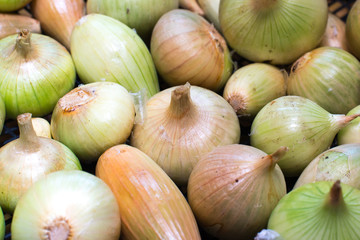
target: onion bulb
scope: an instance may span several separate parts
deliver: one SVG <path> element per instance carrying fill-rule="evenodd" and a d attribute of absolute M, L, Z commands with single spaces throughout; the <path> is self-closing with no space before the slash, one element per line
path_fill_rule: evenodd
<path fill-rule="evenodd" d="M 328 13 L 328 6 L 326 0 L 223 0 L 220 2 L 219 15 L 220 25 L 225 38 L 233 49 L 240 55 L 252 61 L 259 62 L 267 62 L 273 64 L 290 64 L 302 55 L 316 47 L 320 42 L 326 28 Z"/>
<path fill-rule="evenodd" d="M 71 51 L 80 80 L 85 83 L 98 82 L 103 81 L 116 82 L 122 85 L 129 91 L 134 92 L 138 92 L 144 88 L 147 92 L 148 96 L 152 96 L 160 90 L 155 67 L 149 51 L 144 43 L 136 33 L 124 24 L 110 17 L 99 14 L 90 14 L 81 18 L 74 27 L 71 38 Z"/>
<path fill-rule="evenodd" d="M 288 95 L 298 95 L 309 99 L 315 102 L 328 111 L 337 114 L 345 114 L 360 103 L 360 62 L 352 55 L 346 51 L 338 48 L 330 47 L 322 47 L 313 50 L 305 54 L 293 64 L 287 84 L 287 91 Z"/>
<path fill-rule="evenodd" d="M 1 207 L 0 208 L 0 239 L 4 239 L 5 233 L 5 222 L 3 213 Z"/>
<path fill-rule="evenodd" d="M 213 23 L 215 27 L 219 30 L 220 30 L 219 13 L 220 0 L 198 0 L 198 3 L 199 5 L 203 10 L 207 19 L 212 23 Z"/>
<path fill-rule="evenodd" d="M 204 15 L 204 11 L 203 10 L 199 5 L 196 0 L 179 0 L 180 6 L 181 7 L 185 9 L 187 9 L 195 13 L 200 15 Z"/>
<path fill-rule="evenodd" d="M 240 138 L 240 128 L 238 119 L 235 113 L 231 107 L 222 97 L 211 91 L 203 88 L 187 84 L 182 86 L 174 87 L 166 89 L 154 96 L 145 105 L 146 116 L 143 123 L 135 124 L 131 140 L 131 145 L 141 150 L 162 167 L 175 183 L 179 185 L 186 185 L 191 171 L 202 155 L 209 152 L 218 146 L 233 144 L 238 143 Z"/>
<path fill-rule="evenodd" d="M 23 29 L 27 29 L 31 32 L 36 33 L 41 33 L 40 22 L 37 20 L 33 18 L 16 14 L 0 14 L 0 39 L 15 34 L 19 32 Z"/>
<path fill-rule="evenodd" d="M 332 182 L 323 181 L 314 183 L 307 184 L 292 191 L 282 198 L 272 213 L 267 227 L 274 230 L 280 234 L 283 239 L 300 240 L 314 240 L 325 239 L 329 240 L 352 239 L 360 239 L 360 207 L 359 203 L 360 195 L 360 191 L 346 184 L 340 184 L 340 181 Z"/>
<path fill-rule="evenodd" d="M 52 172 L 62 170 L 76 170 L 81 169 L 79 161 L 75 155 L 64 145 L 52 139 L 37 136 L 32 125 L 30 112 L 18 116 L 17 121 L 19 126 L 20 136 L 18 139 L 14 140 L 3 146 L 0 150 L 0 205 L 5 212 L 13 213 L 19 199 L 30 187 L 35 181 Z"/>
<path fill-rule="evenodd" d="M 337 141 L 339 145 L 345 144 L 356 143 L 360 143 L 360 118 L 356 118 L 358 119 L 355 119 L 345 127 L 340 130 L 337 136 Z M 347 117 L 355 114 L 360 114 L 360 105 L 358 106 L 357 106 L 347 113 Z"/>
<path fill-rule="evenodd" d="M 0 12 L 12 12 L 20 9 L 26 6 L 28 3 L 32 1 L 33 0 L 0 0 Z"/>
<path fill-rule="evenodd" d="M 72 90 L 59 100 L 53 112 L 51 120 L 51 132 L 54 139 L 59 141 L 67 146 L 83 161 L 88 163 L 96 161 L 105 150 L 117 144 L 124 143 L 129 136 L 133 127 L 135 113 L 134 104 L 131 96 L 126 89 L 117 83 L 107 82 L 98 82 L 80 86 Z"/>
<path fill-rule="evenodd" d="M 15 119 L 18 115 L 29 111 L 34 117 L 43 116 L 50 114 L 59 98 L 60 98 L 74 87 L 76 76 L 75 68 L 71 56 L 63 46 L 51 38 L 40 34 L 32 34 L 27 30 L 23 30 L 17 35 L 12 35 L 0 40 L 0 92 L 6 105 L 6 114 L 8 118 Z"/>
<path fill-rule="evenodd" d="M 348 14 L 346 22 L 346 36 L 348 47 L 351 53 L 355 55 L 358 58 L 360 58 L 360 47 L 359 43 L 360 39 L 360 1 L 355 1 L 351 8 L 349 13 Z"/>
<path fill-rule="evenodd" d="M 345 24 L 340 18 L 335 15 L 329 12 L 328 16 L 328 20 L 326 30 L 322 40 L 320 44 L 320 46 L 324 46 L 337 47 L 347 51 L 348 50 L 345 33 L 345 29 L 346 25 Z"/>
<path fill-rule="evenodd" d="M 121 223 L 119 209 L 114 195 L 106 184 L 98 178 L 88 173 L 80 171 L 61 171 L 50 174 L 37 182 L 29 189 L 19 201 L 18 205 L 15 210 L 11 226 L 12 240 L 68 240 L 72 239 L 81 240 L 103 239 L 110 240 L 119 240 Z"/>
<path fill-rule="evenodd" d="M 195 218 L 186 200 L 183 195 L 177 187 L 160 167 L 151 159 L 145 154 L 136 148 L 125 145 L 117 145 L 105 151 L 98 160 L 96 167 L 96 175 L 106 182 L 112 190 L 117 200 L 121 214 L 122 226 L 122 239 L 179 239 L 200 240 L 200 235 Z"/>
<path fill-rule="evenodd" d="M 51 135 L 50 124 L 46 119 L 42 118 L 32 118 L 32 124 L 35 132 L 37 136 L 45 137 L 50 138 L 51 138 Z"/>
<path fill-rule="evenodd" d="M 299 176 L 306 166 L 317 156 L 329 148 L 339 130 L 359 115 L 346 116 L 344 115 L 335 115 L 331 114 L 314 102 L 308 99 L 297 96 L 285 96 L 276 99 L 264 106 L 257 115 L 252 123 L 250 139 L 251 145 L 267 153 L 275 152 L 281 146 L 285 146 L 290 149 L 278 163 L 282 170 L 285 176 Z"/>
<path fill-rule="evenodd" d="M 273 154 L 269 155 L 255 148 L 245 145 L 235 144 L 216 148 L 211 152 L 203 156 L 191 173 L 188 186 L 188 195 L 189 203 L 200 225 L 207 231 L 213 235 L 222 239 L 253 239 L 258 231 L 265 227 L 272 211 L 275 207 L 280 199 L 286 194 L 286 186 L 284 176 L 280 168 L 276 163 L 288 149 L 282 147 Z"/>
<path fill-rule="evenodd" d="M 153 32 L 151 42 L 151 52 L 157 69 L 163 80 L 172 86 L 182 85 L 188 82 L 191 84 L 217 91 L 222 88 L 232 73 L 232 62 L 230 54 L 225 41 L 213 26 L 207 22 L 204 18 L 186 10 L 177 9 L 164 14 L 159 20 L 156 25 Z"/>

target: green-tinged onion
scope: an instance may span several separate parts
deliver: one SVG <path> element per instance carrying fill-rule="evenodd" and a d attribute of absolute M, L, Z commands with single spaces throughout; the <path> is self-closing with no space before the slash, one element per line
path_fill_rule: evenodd
<path fill-rule="evenodd" d="M 199 5 L 203 10 L 207 19 L 212 23 L 213 23 L 215 27 L 219 30 L 220 30 L 219 13 L 220 0 L 198 0 L 198 3 Z"/>
<path fill-rule="evenodd" d="M 272 64 L 290 64 L 306 52 L 316 47 L 320 42 L 326 28 L 328 12 L 327 0 L 223 0 L 220 2 L 219 15 L 220 24 L 223 33 L 230 46 L 238 53 L 249 60 L 257 62 L 268 62 Z"/>
<path fill-rule="evenodd" d="M 39 21 L 35 19 L 30 17 L 17 14 L 0 14 L 0 39 L 1 39 L 10 35 L 16 34 L 25 28 L 34 33 L 41 33 L 40 23 Z"/>
<path fill-rule="evenodd" d="M 109 82 L 98 82 L 80 86 L 72 90 L 59 100 L 53 112 L 51 122 L 51 131 L 53 138 L 61 142 L 67 146 L 79 157 L 81 161 L 88 162 L 96 161 L 105 150 L 117 144 L 124 143 L 130 134 L 134 124 L 135 110 L 133 101 L 131 96 L 126 89 L 117 83 Z"/>
<path fill-rule="evenodd" d="M 360 143 L 360 118 L 357 118 L 350 123 L 345 127 L 340 130 L 337 136 L 337 141 L 339 145 L 345 144 L 356 143 Z M 357 106 L 347 113 L 347 117 L 355 114 L 360 114 L 360 105 L 358 106 Z"/>
<path fill-rule="evenodd" d="M 0 12 L 10 12 L 18 10 L 21 8 L 25 7 L 31 0 L 0 0 Z"/>
<path fill-rule="evenodd" d="M 12 35 L 0 40 L 0 92 L 5 103 L 7 117 L 14 119 L 20 114 L 30 112 L 34 117 L 47 115 L 52 111 L 58 100 L 60 98 L 74 87 L 76 76 L 75 68 L 71 56 L 63 46 L 51 38 L 40 34 L 31 34 L 28 30 L 23 30 L 17 35 Z"/>
<path fill-rule="evenodd" d="M 5 235 L 5 222 L 3 213 L 1 207 L 0 208 L 0 239 L 3 240 Z"/>
<path fill-rule="evenodd" d="M 114 195 L 106 184 L 100 179 L 88 173 L 80 171 L 61 171 L 50 174 L 37 182 L 28 190 L 20 200 L 14 214 L 11 226 L 12 240 L 71 240 L 69 239 L 84 240 L 100 239 L 109 240 L 118 240 L 120 235 L 121 223 L 119 209 Z"/>
<path fill-rule="evenodd" d="M 250 140 L 252 146 L 260 149 L 269 154 L 275 151 L 281 146 L 285 146 L 290 149 L 278 163 L 284 173 L 285 176 L 299 176 L 306 166 L 317 156 L 324 151 L 329 148 L 339 130 L 359 115 L 346 116 L 344 115 L 335 115 L 331 114 L 314 102 L 308 99 L 297 96 L 286 96 L 276 99 L 264 106 L 257 115 L 252 123 Z"/>
<path fill-rule="evenodd" d="M 360 58 L 360 43 L 359 45 L 360 37 L 360 1 L 356 0 L 351 8 L 350 12 L 348 14 L 346 22 L 346 38 L 349 50 L 353 54 L 358 58 Z"/>
<path fill-rule="evenodd" d="M 265 227 L 272 211 L 275 207 L 280 199 L 286 194 L 286 186 L 284 176 L 279 167 L 276 163 L 283 155 L 288 150 L 282 146 L 278 151 L 270 155 L 250 146 L 236 144 L 225 146 L 215 148 L 212 152 L 203 156 L 191 173 L 188 186 L 188 195 L 189 203 L 200 225 L 207 231 L 213 235 L 221 239 L 253 239 L 258 231 Z"/>
<path fill-rule="evenodd" d="M 0 94 L 0 135 L 2 132 L 3 128 L 6 117 L 6 113 L 5 104 L 3 99 Z"/>
<path fill-rule="evenodd" d="M 193 85 L 199 86 L 216 91 L 222 88 L 230 76 L 233 68 L 230 53 L 224 39 L 217 31 L 214 26 L 210 24 L 202 17 L 192 12 L 186 10 L 178 9 L 164 14 L 157 23 L 152 34 L 151 45 L 151 52 L 157 69 L 163 80 L 172 86 L 182 85 L 188 82 Z"/>
<path fill-rule="evenodd" d="M 82 82 L 87 83 L 105 81 L 116 82 L 125 87 L 128 91 L 137 92 L 144 88 L 147 92 L 148 96 L 152 96 L 159 91 L 159 85 L 154 64 L 149 51 L 144 43 L 136 33 L 124 24 L 110 17 L 99 14 L 90 14 L 81 18 L 74 27 L 71 38 L 71 51 L 76 67 L 77 72 Z"/>
<path fill-rule="evenodd" d="M 199 5 L 197 1 L 198 0 L 179 0 L 180 7 L 187 9 L 195 13 L 200 15 L 204 15 L 204 11 L 203 10 Z"/>
<path fill-rule="evenodd" d="M 360 103 L 360 62 L 352 55 L 346 51 L 338 48 L 330 47 L 321 47 L 309 52 L 304 55 L 293 64 L 290 75 L 288 79 L 287 92 L 290 95 L 298 95 L 312 100 L 328 111 L 335 114 L 345 114 Z"/>
<path fill-rule="evenodd" d="M 340 18 L 335 15 L 329 12 L 328 16 L 328 20 L 326 30 L 322 40 L 320 44 L 320 46 L 324 46 L 337 47 L 347 51 L 348 50 L 345 33 L 345 28 L 346 26 L 344 22 Z"/>
<path fill-rule="evenodd" d="M 62 170 L 76 170 L 81 169 L 79 161 L 69 148 L 59 142 L 52 139 L 37 136 L 33 128 L 31 118 L 31 114 L 27 113 L 19 115 L 17 119 L 21 136 L 0 148 L 0 205 L 5 212 L 13 213 L 17 203 L 20 198 L 31 186 L 35 181 L 52 172 Z"/>
<path fill-rule="evenodd" d="M 332 240 L 341 240 L 360 239 L 360 206 L 359 202 L 360 196 L 360 191 L 346 184 L 340 184 L 340 180 L 336 182 L 319 182 L 307 184 L 292 191 L 282 198 L 272 213 L 267 227 L 274 230 L 279 233 L 284 240 L 317 240 L 321 239 Z"/>
<path fill-rule="evenodd" d="M 51 138 L 51 135 L 50 124 L 46 119 L 42 118 L 32 118 L 32 124 L 35 132 L 37 136 L 45 137 L 50 138 Z"/>

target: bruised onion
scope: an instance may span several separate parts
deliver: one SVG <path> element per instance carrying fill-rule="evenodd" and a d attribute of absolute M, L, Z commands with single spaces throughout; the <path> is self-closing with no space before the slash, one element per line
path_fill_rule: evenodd
<path fill-rule="evenodd" d="M 215 27 L 219 30 L 220 30 L 219 13 L 220 0 L 198 0 L 198 3 L 199 5 L 203 10 L 206 17 L 210 22 L 214 24 Z"/>
<path fill-rule="evenodd" d="M 275 207 L 280 199 L 286 194 L 286 186 L 284 176 L 280 168 L 276 163 L 288 149 L 282 147 L 273 154 L 269 155 L 253 147 L 249 146 L 236 144 L 218 147 L 208 154 L 204 155 L 195 167 L 191 173 L 188 186 L 188 197 L 189 203 L 200 225 L 207 231 L 213 235 L 221 239 L 253 239 L 258 231 L 265 227 L 272 211 Z"/>
<path fill-rule="evenodd" d="M 325 46 L 336 47 L 340 48 L 344 50 L 348 50 L 345 33 L 345 24 L 340 18 L 335 15 L 329 12 L 328 16 L 328 20 L 326 30 L 322 40 L 320 44 L 320 46 Z"/>
<path fill-rule="evenodd" d="M 185 9 L 187 9 L 195 13 L 200 15 L 204 15 L 204 12 L 202 8 L 201 8 L 196 0 L 179 0 L 180 6 L 181 7 Z"/>
<path fill-rule="evenodd" d="M 340 130 L 337 136 L 337 141 L 339 145 L 345 144 L 356 143 L 360 143 L 360 118 L 356 118 L 358 119 L 355 119 L 345 127 Z M 360 114 L 360 105 L 358 106 L 357 106 L 347 113 L 347 117 L 355 114 Z"/>
<path fill-rule="evenodd" d="M 217 91 L 226 83 L 232 72 L 232 61 L 225 41 L 213 26 L 207 22 L 204 18 L 186 10 L 179 9 L 170 11 L 162 16 L 157 23 L 154 29 L 151 41 L 151 52 L 157 69 L 163 80 L 172 86 L 181 85 L 187 82 L 191 84 Z"/>
<path fill-rule="evenodd" d="M 51 135 L 50 124 L 46 119 L 42 118 L 32 118 L 32 124 L 35 132 L 37 136 L 45 137 L 50 138 L 51 138 Z"/>
<path fill-rule="evenodd" d="M 285 176 L 299 176 L 306 166 L 318 155 L 329 148 L 339 130 L 359 115 L 348 116 L 331 114 L 314 102 L 308 99 L 297 96 L 286 96 L 275 99 L 264 106 L 256 116 L 252 124 L 250 139 L 251 145 L 268 153 L 274 152 L 281 146 L 285 146 L 290 149 L 278 163 L 282 170 Z"/>
<path fill-rule="evenodd" d="M 220 25 L 225 38 L 233 49 L 240 55 L 252 61 L 259 62 L 268 62 L 272 64 L 290 64 L 306 52 L 316 47 L 320 42 L 326 28 L 328 12 L 327 0 L 231 0 L 223 0 L 220 2 L 219 15 Z"/>
<path fill-rule="evenodd" d="M 352 55 L 346 51 L 338 48 L 330 47 L 321 47 L 309 52 L 304 55 L 293 64 L 288 80 L 287 87 L 287 93 L 290 95 L 298 95 L 309 99 L 315 102 L 328 111 L 337 114 L 345 114 L 360 103 L 360 62 Z"/>
<path fill-rule="evenodd" d="M 46 175 L 52 172 L 62 170 L 76 170 L 81 169 L 79 161 L 69 148 L 59 142 L 52 139 L 37 136 L 32 126 L 31 117 L 30 113 L 18 115 L 17 120 L 19 126 L 20 136 L 18 139 L 14 140 L 3 146 L 0 150 L 0 205 L 5 212 L 13 213 L 16 205 L 21 196 L 27 191 L 34 182 Z"/>
<path fill-rule="evenodd" d="M 0 0 L 0 12 L 10 12 L 18 10 L 24 7 L 30 2 L 33 0 Z"/>
<path fill-rule="evenodd" d="M 360 1 L 355 1 L 351 8 L 346 20 L 346 36 L 348 47 L 351 53 L 355 55 L 358 58 L 360 58 L 360 47 L 359 43 L 360 39 Z"/>
<path fill-rule="evenodd" d="M 108 184 L 113 192 L 118 202 L 121 215 L 122 225 L 122 239 L 183 239 L 200 240 L 200 235 L 195 218 L 186 200 L 183 195 L 177 187 L 160 167 L 151 159 L 145 154 L 136 148 L 125 145 L 117 145 L 105 151 L 98 160 L 96 167 L 96 175 Z"/>
<path fill-rule="evenodd" d="M 15 210 L 11 226 L 12 240 L 68 240 L 72 239 L 81 240 L 101 239 L 112 240 L 119 240 L 121 223 L 119 209 L 114 195 L 106 184 L 98 178 L 88 173 L 80 171 L 60 171 L 49 175 L 34 184 L 21 198 Z"/>
<path fill-rule="evenodd" d="M 175 183 L 179 185 L 186 185 L 189 176 L 193 168 L 198 161 L 201 155 L 209 152 L 218 146 L 233 144 L 238 143 L 240 138 L 240 128 L 238 119 L 235 113 L 231 107 L 222 97 L 211 91 L 203 88 L 187 84 L 182 86 L 174 87 L 166 89 L 154 96 L 145 105 L 146 116 L 143 123 L 135 124 L 131 140 L 131 145 L 141 150 L 162 167 Z"/>
<path fill-rule="evenodd" d="M 33 18 L 16 14 L 0 14 L 0 39 L 17 33 L 21 31 L 23 29 L 27 29 L 34 33 L 41 33 L 40 22 L 37 20 Z"/>

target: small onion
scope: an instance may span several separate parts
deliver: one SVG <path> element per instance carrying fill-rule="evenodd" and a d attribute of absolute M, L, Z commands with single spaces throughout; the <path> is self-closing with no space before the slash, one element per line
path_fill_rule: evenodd
<path fill-rule="evenodd" d="M 345 114 L 360 103 L 360 62 L 352 55 L 346 51 L 338 48 L 330 47 L 321 47 L 309 52 L 304 55 L 293 64 L 290 75 L 288 79 L 287 92 L 290 95 L 295 95 L 307 98 L 315 102 L 328 111 L 335 114 Z"/>
<path fill-rule="evenodd" d="M 355 55 L 358 58 L 360 58 L 360 46 L 359 42 L 360 40 L 360 1 L 355 1 L 349 13 L 348 14 L 346 22 L 346 36 L 348 47 L 351 53 Z"/>
<path fill-rule="evenodd" d="M 60 171 L 55 173 L 50 174 L 37 182 L 29 189 L 19 201 L 18 205 L 15 210 L 11 226 L 12 240 L 68 240 L 72 239 L 81 240 L 103 239 L 110 240 L 118 240 L 120 235 L 121 222 L 119 209 L 115 197 L 107 185 L 100 179 L 88 173 L 80 171 Z"/>
<path fill-rule="evenodd" d="M 360 239 L 360 206 L 359 202 L 360 196 L 360 191 L 346 184 L 342 184 L 339 181 L 335 182 L 319 182 L 307 184 L 292 191 L 282 198 L 272 213 L 268 224 L 268 228 L 272 229 L 279 233 L 285 240 L 317 240 L 321 239 L 332 240 L 341 240 Z"/>
<path fill-rule="evenodd" d="M 21 136 L 0 148 L 0 205 L 5 212 L 13 213 L 19 199 L 31 186 L 35 181 L 52 172 L 62 170 L 77 170 L 81 169 L 79 161 L 75 155 L 64 145 L 52 139 L 37 136 L 32 126 L 31 118 L 31 114 L 27 113 L 19 115 L 17 119 Z"/>
<path fill-rule="evenodd" d="M 42 118 L 32 118 L 32 124 L 35 132 L 37 136 L 51 138 L 51 135 L 50 124 L 46 119 Z"/>
<path fill-rule="evenodd" d="M 299 176 L 306 166 L 317 156 L 324 151 L 329 148 L 339 130 L 359 115 L 348 116 L 331 114 L 314 102 L 308 99 L 297 96 L 285 96 L 274 100 L 266 105 L 260 111 L 255 118 L 252 124 L 250 137 L 251 145 L 268 153 L 274 152 L 281 146 L 285 146 L 290 149 L 278 163 L 282 170 L 285 176 Z"/>
<path fill-rule="evenodd" d="M 89 163 L 97 160 L 100 155 L 107 149 L 117 144 L 124 143 L 129 136 L 133 127 L 135 114 L 134 104 L 131 96 L 124 87 L 116 83 L 108 82 L 98 82 L 80 86 L 72 90 L 59 100 L 53 112 L 51 120 L 51 132 L 54 139 L 59 141 L 67 146 L 83 161 Z"/>
<path fill-rule="evenodd" d="M 125 87 L 128 91 L 137 92 L 143 89 L 147 90 L 148 96 L 152 96 L 159 91 L 159 85 L 154 64 L 149 51 L 144 43 L 136 33 L 124 24 L 110 17 L 99 14 L 90 14 L 81 18 L 77 23 L 73 30 L 71 38 L 71 52 L 76 66 L 77 72 L 82 82 L 87 83 L 105 81 L 116 82 Z"/>
<path fill-rule="evenodd" d="M 201 155 L 209 152 L 218 146 L 238 143 L 240 138 L 240 128 L 238 119 L 235 113 L 231 107 L 222 97 L 211 91 L 200 87 L 193 86 L 185 85 L 166 89 L 151 98 L 145 106 L 146 116 L 143 123 L 135 124 L 131 140 L 131 145 L 141 150 L 162 167 L 175 183 L 179 185 L 186 185 L 190 174 L 193 168 L 198 161 Z"/>
<path fill-rule="evenodd" d="M 51 38 L 40 34 L 31 34 L 28 30 L 23 30 L 17 35 L 12 35 L 0 40 L 0 92 L 5 103 L 7 117 L 14 119 L 20 114 L 30 112 L 34 117 L 47 115 L 52 111 L 58 100 L 60 98 L 74 87 L 76 76 L 75 68 L 71 56 L 63 46 Z"/>
<path fill-rule="evenodd" d="M 185 9 L 187 9 L 195 13 L 200 15 L 204 15 L 204 11 L 203 10 L 199 5 L 196 0 L 179 0 L 180 6 L 181 7 Z"/>
<path fill-rule="evenodd" d="M 122 226 L 122 239 L 169 239 L 200 240 L 199 230 L 194 216 L 186 200 L 183 195 L 177 187 L 160 167 L 151 159 L 145 154 L 136 148 L 125 145 L 117 145 L 107 150 L 99 159 L 96 166 L 96 175 L 106 182 L 109 185 L 117 199 L 121 214 Z"/>
<path fill-rule="evenodd" d="M 0 0 L 0 12 L 10 12 L 18 10 L 21 8 L 25 7 L 31 0 Z"/>
<path fill-rule="evenodd" d="M 0 238 L 1 240 L 4 239 L 5 233 L 5 222 L 3 213 L 1 207 L 0 208 Z"/>
<path fill-rule="evenodd" d="M 345 24 L 340 18 L 335 15 L 329 12 L 328 16 L 328 20 L 326 30 L 322 40 L 320 44 L 320 46 L 324 46 L 337 47 L 347 51 L 348 50 L 345 33 L 345 29 L 346 25 Z"/>
<path fill-rule="evenodd" d="M 265 227 L 272 211 L 275 207 L 280 199 L 286 194 L 286 186 L 284 176 L 280 168 L 276 163 L 288 149 L 282 147 L 277 151 L 270 155 L 250 146 L 236 144 L 225 146 L 215 148 L 212 152 L 203 156 L 191 173 L 188 186 L 188 195 L 189 203 L 200 225 L 207 231 L 213 235 L 222 239 L 253 239 L 258 231 Z"/>
<path fill-rule="evenodd" d="M 328 9 L 327 0 L 223 0 L 220 2 L 219 17 L 222 31 L 229 44 L 237 53 L 251 61 L 260 62 L 268 62 L 272 64 L 290 64 L 306 52 L 316 47 L 320 42 L 326 28 Z"/>
<path fill-rule="evenodd" d="M 345 144 L 356 143 L 360 143 L 360 118 L 356 118 L 358 119 L 355 119 L 345 127 L 340 130 L 337 136 L 337 140 L 339 145 Z M 355 114 L 360 114 L 360 105 L 358 106 L 357 106 L 347 113 L 347 117 Z"/>
<path fill-rule="evenodd" d="M 157 69 L 163 80 L 172 86 L 181 85 L 187 82 L 191 84 L 207 88 L 216 91 L 223 87 L 230 76 L 233 68 L 230 54 L 225 41 L 213 26 L 207 22 L 204 18 L 186 10 L 177 9 L 164 14 L 157 23 L 154 29 L 151 41 L 151 52 Z"/>
<path fill-rule="evenodd" d="M 0 14 L 0 39 L 15 34 L 19 32 L 23 29 L 28 29 L 31 31 L 29 32 L 37 33 L 41 33 L 40 22 L 37 20 L 33 18 L 16 14 Z"/>
<path fill-rule="evenodd" d="M 212 23 L 213 23 L 215 27 L 219 30 L 220 30 L 219 13 L 220 0 L 198 0 L 198 3 L 203 10 L 207 19 Z"/>

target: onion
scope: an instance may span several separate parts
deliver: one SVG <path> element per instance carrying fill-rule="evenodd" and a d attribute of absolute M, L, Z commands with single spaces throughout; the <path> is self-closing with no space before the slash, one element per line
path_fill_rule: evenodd
<path fill-rule="evenodd" d="M 10 12 L 18 10 L 21 8 L 22 8 L 28 4 L 32 0 L 0 0 L 0 12 Z"/>
<path fill-rule="evenodd" d="M 84 0 L 33 0 L 31 3 L 31 9 L 36 19 L 40 20 L 41 26 L 45 33 L 50 36 L 57 40 L 61 43 L 68 49 L 70 49 L 70 39 L 73 27 L 78 20 L 84 15 L 85 11 L 85 5 Z"/>
<path fill-rule="evenodd" d="M 238 69 L 230 78 L 226 84 L 223 92 L 223 96 L 231 105 L 239 116 L 252 118 L 269 102 L 277 98 L 285 95 L 286 89 L 284 74 L 277 68 L 268 64 L 260 63 L 253 63 Z"/>
<path fill-rule="evenodd" d="M 50 138 L 51 138 L 51 135 L 50 124 L 46 119 L 42 118 L 32 118 L 32 124 L 35 132 L 37 136 L 45 137 Z"/>
<path fill-rule="evenodd" d="M 20 15 L 16 14 L 0 14 L 0 39 L 17 33 L 21 31 L 21 29 L 25 28 L 30 30 L 31 32 L 36 33 L 41 33 L 40 25 L 39 21 L 30 17 Z"/>
<path fill-rule="evenodd" d="M 222 97 L 211 91 L 200 87 L 193 86 L 185 85 L 166 89 L 151 98 L 147 103 L 145 108 L 146 116 L 143 123 L 135 124 L 131 140 L 131 145 L 141 150 L 162 167 L 175 183 L 179 185 L 186 185 L 190 174 L 193 168 L 198 161 L 201 155 L 209 152 L 218 146 L 238 143 L 240 138 L 240 128 L 238 119 L 235 113 L 231 107 Z"/>
<path fill-rule="evenodd" d="M 312 100 L 331 113 L 341 114 L 345 114 L 360 103 L 360 62 L 352 55 L 346 51 L 338 48 L 330 47 L 321 47 L 309 52 L 304 55 L 293 64 L 290 75 L 288 79 L 287 91 L 289 95 L 298 95 Z"/>
<path fill-rule="evenodd" d="M 347 51 L 348 49 L 346 41 L 345 30 L 346 25 L 345 24 L 340 18 L 333 14 L 329 12 L 328 16 L 328 20 L 326 30 L 322 40 L 320 44 L 320 46 L 324 46 L 337 47 Z"/>
<path fill-rule="evenodd" d="M 339 145 L 345 144 L 356 143 L 360 143 L 360 118 L 357 118 L 350 123 L 345 127 L 340 130 L 337 136 L 337 140 Z M 357 106 L 347 113 L 347 117 L 355 114 L 360 114 L 360 105 L 358 106 Z"/>
<path fill-rule="evenodd" d="M 359 43 L 360 35 L 360 1 L 355 1 L 351 8 L 349 13 L 348 14 L 346 22 L 346 36 L 348 47 L 351 53 L 355 55 L 358 58 L 360 58 L 360 47 Z"/>
<path fill-rule="evenodd" d="M 58 100 L 60 98 L 74 87 L 76 76 L 75 67 L 71 57 L 64 47 L 54 40 L 44 35 L 38 34 L 32 34 L 26 30 L 22 30 L 18 36 L 14 35 L 9 36 L 0 40 L 0 91 L 5 103 L 7 117 L 14 119 L 21 113 L 30 112 L 34 117 L 47 115 L 52 111 Z"/>
<path fill-rule="evenodd" d="M 79 161 L 75 155 L 64 145 L 54 140 L 37 136 L 32 126 L 31 117 L 31 113 L 26 113 L 18 116 L 17 120 L 20 132 L 20 137 L 1 147 L 0 152 L 0 205 L 5 212 L 12 213 L 19 199 L 30 187 L 35 181 L 52 172 L 62 170 L 76 170 L 81 169 Z"/>
<path fill-rule="evenodd" d="M 49 175 L 35 183 L 24 195 L 20 200 L 14 214 L 11 227 L 12 237 L 13 240 L 65 240 L 69 239 L 86 240 L 97 239 L 118 240 L 120 235 L 120 229 L 121 223 L 119 209 L 115 198 L 108 186 L 98 178 L 88 173 L 80 171 L 60 171 Z"/>
<path fill-rule="evenodd" d="M 98 82 L 77 87 L 71 91 L 59 100 L 53 112 L 51 120 L 51 132 L 54 139 L 59 141 L 67 146 L 83 161 L 88 163 L 96 161 L 105 150 L 117 144 L 124 143 L 129 136 L 133 127 L 135 111 L 132 98 L 125 88 L 116 83 L 108 82 Z"/>
<path fill-rule="evenodd" d="M 198 0 L 198 3 L 201 8 L 204 12 L 207 19 L 212 23 L 213 23 L 215 27 L 219 30 L 220 30 L 219 13 L 220 0 Z"/>
<path fill-rule="evenodd" d="M 211 152 L 203 156 L 191 173 L 188 186 L 188 195 L 189 203 L 200 225 L 207 231 L 218 238 L 225 239 L 253 239 L 258 231 L 265 227 L 272 211 L 275 207 L 280 199 L 286 194 L 286 186 L 284 176 L 279 167 L 276 163 L 288 149 L 283 147 L 274 153 L 270 155 L 250 146 L 235 144 L 216 148 Z"/>
<path fill-rule="evenodd" d="M 276 99 L 264 106 L 257 115 L 254 120 L 251 127 L 251 135 L 250 137 L 251 145 L 267 153 L 275 152 L 279 147 L 284 146 L 288 147 L 289 151 L 285 155 L 278 163 L 282 170 L 285 176 L 299 176 L 306 166 L 318 155 L 329 148 L 335 136 L 339 130 L 359 115 L 348 116 L 331 114 L 314 102 L 308 99 L 297 96 L 285 96 Z"/>
<path fill-rule="evenodd" d="M 316 47 L 320 42 L 326 28 L 328 9 L 327 0 L 276 0 L 222 0 L 220 4 L 219 13 L 219 18 L 222 31 L 230 46 L 240 55 L 252 61 L 259 62 L 268 62 L 272 64 L 290 64 L 306 52 Z"/>
<path fill-rule="evenodd" d="M 196 0 L 179 0 L 180 6 L 181 7 L 189 10 L 195 13 L 200 15 L 204 15 L 204 12 L 197 2 Z"/>
<path fill-rule="evenodd" d="M 121 214 L 122 226 L 122 239 L 188 239 L 194 240 L 201 239 L 195 218 L 186 200 L 180 191 L 162 169 L 151 159 L 146 154 L 135 148 L 125 145 L 117 145 L 107 150 L 99 159 L 96 166 L 96 175 L 106 182 L 109 185 L 117 199 Z"/>
<path fill-rule="evenodd" d="M 305 185 L 290 192 L 289 194 L 282 198 L 272 213 L 268 225 L 269 228 L 278 232 L 284 239 L 299 240 L 314 240 L 325 239 L 329 240 L 342 239 L 360 239 L 360 207 L 359 203 L 360 195 L 360 191 L 346 184 L 342 184 L 338 181 L 336 182 L 318 182 Z"/>
<path fill-rule="evenodd" d="M 73 30 L 71 38 L 71 52 L 76 66 L 77 72 L 82 82 L 87 83 L 103 81 L 116 82 L 125 87 L 128 91 L 137 92 L 143 89 L 147 90 L 148 96 L 152 96 L 159 91 L 159 85 L 154 64 L 149 51 L 144 43 L 137 34 L 128 27 L 120 22 L 110 17 L 99 14 L 90 14 L 81 18 L 77 23 Z"/>
<path fill-rule="evenodd" d="M 2 132 L 6 116 L 6 113 L 5 104 L 2 97 L 1 96 L 0 94 L 0 135 Z"/>
<path fill-rule="evenodd" d="M 229 51 L 223 38 L 216 30 L 213 25 L 211 25 L 203 18 L 189 11 L 177 9 L 179 10 L 173 10 L 163 15 L 157 23 L 154 29 L 151 41 L 151 52 L 157 69 L 163 80 L 172 86 L 181 85 L 187 82 L 191 84 L 217 91 L 226 83 L 232 72 L 232 63 Z"/>
<path fill-rule="evenodd" d="M 4 239 L 5 233 L 5 222 L 2 210 L 1 209 L 0 207 L 0 239 Z"/>

